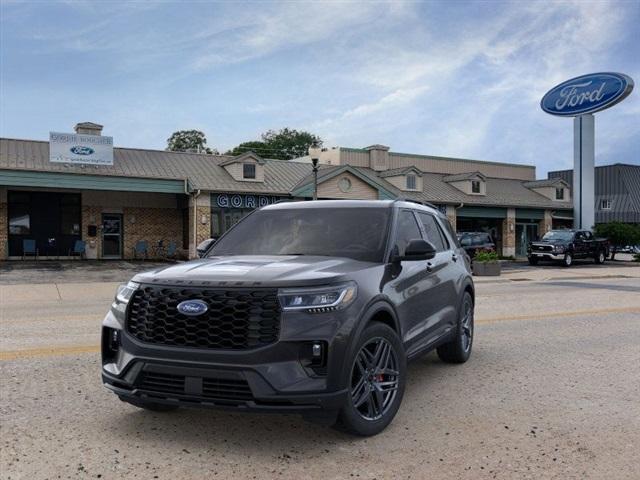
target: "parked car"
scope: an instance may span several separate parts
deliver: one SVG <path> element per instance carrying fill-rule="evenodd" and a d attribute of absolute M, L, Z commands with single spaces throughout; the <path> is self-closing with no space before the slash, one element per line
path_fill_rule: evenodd
<path fill-rule="evenodd" d="M 605 262 L 608 252 L 608 241 L 605 239 L 598 239 L 594 238 L 592 232 L 585 230 L 553 230 L 546 233 L 540 241 L 531 242 L 528 247 L 528 260 L 531 265 L 535 265 L 542 260 L 550 260 L 558 262 L 569 268 L 573 263 L 574 259 L 593 259 L 597 264 L 601 264 Z"/>
<path fill-rule="evenodd" d="M 487 252 L 495 252 L 496 246 L 490 234 L 483 232 L 461 232 L 457 234 L 461 247 L 466 251 L 470 258 L 473 259 L 477 253 L 482 251 Z"/>
<path fill-rule="evenodd" d="M 205 258 L 136 275 L 127 285 L 121 286 L 102 326 L 102 382 L 124 401 L 144 409 L 160 411 L 183 407 L 218 407 L 241 411 L 296 412 L 360 435 L 376 435 L 392 421 L 401 403 L 407 379 L 407 361 L 434 349 L 444 362 L 463 363 L 470 357 L 473 340 L 474 287 L 469 264 L 445 216 L 434 208 L 398 200 L 394 201 L 327 201 L 272 204 L 250 214 L 217 240 Z"/>

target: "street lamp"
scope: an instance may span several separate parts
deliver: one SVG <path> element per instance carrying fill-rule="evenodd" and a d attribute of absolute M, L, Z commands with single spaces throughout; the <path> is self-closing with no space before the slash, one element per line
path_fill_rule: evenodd
<path fill-rule="evenodd" d="M 308 151 L 311 158 L 313 169 L 312 169 L 314 177 L 314 189 L 313 200 L 318 200 L 318 167 L 319 159 L 321 151 L 321 148 L 314 143 L 309 149 Z"/>

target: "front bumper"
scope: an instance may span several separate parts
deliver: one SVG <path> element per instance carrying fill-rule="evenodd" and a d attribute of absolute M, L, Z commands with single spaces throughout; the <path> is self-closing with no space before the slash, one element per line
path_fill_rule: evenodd
<path fill-rule="evenodd" d="M 560 261 L 564 259 L 566 253 L 546 252 L 533 251 L 528 253 L 528 258 L 535 258 L 541 260 L 549 260 Z"/>

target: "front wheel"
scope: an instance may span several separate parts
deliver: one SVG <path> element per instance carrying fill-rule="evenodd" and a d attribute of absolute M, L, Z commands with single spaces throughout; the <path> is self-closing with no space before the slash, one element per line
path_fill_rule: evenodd
<path fill-rule="evenodd" d="M 347 365 L 349 369 L 349 394 L 345 405 L 340 412 L 337 427 L 355 435 L 370 436 L 379 433 L 389 425 L 398 411 L 404 393 L 406 372 L 406 357 L 401 341 L 395 332 L 387 325 L 375 322 L 365 328 Z"/>
<path fill-rule="evenodd" d="M 538 258 L 532 257 L 528 257 L 528 261 L 530 265 L 534 266 L 538 264 Z"/>
<path fill-rule="evenodd" d="M 467 361 L 470 356 L 473 342 L 474 326 L 474 309 L 473 300 L 469 292 L 465 291 L 459 316 L 456 334 L 453 340 L 437 348 L 437 353 L 441 360 L 450 363 L 463 363 Z"/>
<path fill-rule="evenodd" d="M 597 253 L 595 257 L 595 263 L 598 264 L 604 264 L 605 260 L 606 260 L 606 256 L 604 251 L 601 251 Z"/>
<path fill-rule="evenodd" d="M 573 258 L 571 253 L 566 253 L 563 260 L 562 261 L 562 265 L 566 267 L 570 267 L 571 266 L 573 262 Z"/>

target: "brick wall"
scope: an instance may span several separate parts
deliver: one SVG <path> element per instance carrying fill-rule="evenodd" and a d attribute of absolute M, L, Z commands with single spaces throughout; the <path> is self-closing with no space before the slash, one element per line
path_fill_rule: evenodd
<path fill-rule="evenodd" d="M 165 249 L 170 241 L 174 241 L 179 249 L 182 247 L 182 218 L 181 211 L 177 209 L 159 208 L 147 208 L 125 207 L 123 211 L 124 235 L 123 258 L 130 259 L 134 258 L 134 248 L 137 241 L 144 240 L 148 242 L 150 257 L 154 256 L 155 252 L 155 248 L 159 240 L 163 240 Z"/>
<path fill-rule="evenodd" d="M 503 244 L 502 251 L 502 255 L 507 256 L 515 256 L 516 239 L 515 230 L 515 226 L 516 214 L 514 208 L 507 208 L 507 218 L 503 220 L 502 229 L 502 240 Z"/>
<path fill-rule="evenodd" d="M 8 255 L 8 204 L 2 200 L 1 191 L 0 194 L 0 261 L 5 260 Z"/>

